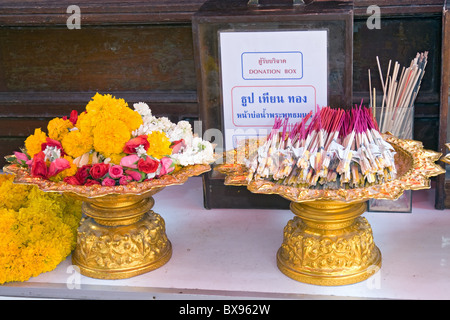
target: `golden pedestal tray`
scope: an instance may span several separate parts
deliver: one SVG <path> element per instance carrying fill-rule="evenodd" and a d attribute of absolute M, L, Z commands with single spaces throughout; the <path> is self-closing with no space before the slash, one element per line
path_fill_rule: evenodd
<path fill-rule="evenodd" d="M 76 199 L 83 201 L 82 208 L 83 213 L 87 218 L 83 219 L 78 229 L 77 244 L 72 256 L 72 263 L 80 268 L 80 273 L 93 278 L 106 279 L 118 279 L 129 278 L 159 268 L 170 260 L 172 253 L 172 245 L 167 237 L 163 218 L 152 210 L 154 203 L 153 195 L 168 186 L 184 184 L 189 177 L 198 175 L 211 170 L 210 165 L 195 165 L 184 167 L 169 175 L 165 175 L 159 178 L 139 183 L 133 182 L 127 185 L 119 186 L 80 186 L 72 185 L 62 182 L 54 182 L 40 178 L 31 177 L 27 170 L 17 165 L 9 165 L 4 167 L 4 171 L 15 174 L 15 183 L 36 185 L 44 192 L 57 192 Z"/>
<path fill-rule="evenodd" d="M 216 170 L 226 175 L 224 184 L 235 186 L 246 186 L 252 193 L 277 194 L 291 201 L 290 209 L 296 216 L 289 221 L 284 229 L 284 239 L 277 253 L 277 265 L 281 272 L 291 278 L 304 283 L 327 286 L 347 285 L 362 281 L 373 275 L 381 266 L 381 253 L 374 241 L 371 227 L 366 218 L 360 216 L 366 211 L 366 201 L 372 198 L 394 200 L 398 199 L 405 190 L 416 190 L 430 188 L 430 177 L 445 173 L 443 169 L 433 162 L 439 160 L 441 153 L 423 149 L 422 143 L 414 140 L 401 140 L 389 134 L 383 134 L 384 139 L 392 145 L 396 151 L 395 160 L 397 172 L 397 178 L 381 185 L 375 185 L 362 188 L 329 190 L 324 189 L 300 188 L 282 185 L 266 180 L 255 180 L 247 181 L 248 170 L 244 163 L 244 159 L 257 149 L 256 141 L 248 141 L 244 147 L 225 152 L 225 163 L 215 166 Z"/>

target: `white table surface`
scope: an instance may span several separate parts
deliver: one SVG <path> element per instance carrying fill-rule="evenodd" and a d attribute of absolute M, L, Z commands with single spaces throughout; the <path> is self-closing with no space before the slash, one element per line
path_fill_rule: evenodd
<path fill-rule="evenodd" d="M 25 282 L 8 283 L 0 287 L 0 298 L 15 297 L 95 299 L 396 299 L 450 299 L 450 210 L 434 210 L 434 189 L 413 192 L 413 213 L 390 213 L 368 212 L 364 214 L 372 226 L 375 242 L 382 252 L 382 268 L 368 280 L 352 285 L 329 287 L 304 284 L 288 278 L 279 271 L 276 265 L 276 253 L 282 241 L 283 228 L 294 215 L 288 210 L 219 209 L 207 210 L 203 208 L 202 179 L 196 176 L 183 185 L 166 188 L 154 197 L 156 202 L 153 209 L 163 217 L 166 223 L 166 232 L 173 246 L 173 254 L 170 261 L 159 269 L 132 278 L 120 280 L 102 280 L 85 277 L 73 271 L 70 256 L 54 270 L 40 275 Z"/>

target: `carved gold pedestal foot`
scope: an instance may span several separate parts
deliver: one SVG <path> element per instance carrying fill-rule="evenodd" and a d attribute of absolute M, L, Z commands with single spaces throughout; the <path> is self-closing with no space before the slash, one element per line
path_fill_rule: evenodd
<path fill-rule="evenodd" d="M 151 197 L 135 200 L 131 197 L 124 199 L 112 196 L 97 203 L 83 202 L 83 212 L 89 217 L 82 222 L 78 230 L 77 246 L 72 256 L 72 263 L 79 267 L 81 274 L 94 278 L 105 279 L 119 279 L 128 278 L 151 271 L 160 267 L 170 260 L 172 252 L 172 246 L 165 233 L 165 223 L 162 217 L 151 210 L 155 200 Z"/>
<path fill-rule="evenodd" d="M 297 216 L 289 221 L 284 230 L 284 239 L 282 245 L 277 254 L 277 264 L 281 272 L 293 279 L 304 283 L 327 286 L 347 285 L 362 281 L 373 275 L 381 266 L 381 253 L 374 243 L 372 230 L 366 219 L 359 216 L 366 211 L 366 202 L 348 203 L 336 201 L 312 201 L 301 203 L 291 203 L 291 210 Z"/>

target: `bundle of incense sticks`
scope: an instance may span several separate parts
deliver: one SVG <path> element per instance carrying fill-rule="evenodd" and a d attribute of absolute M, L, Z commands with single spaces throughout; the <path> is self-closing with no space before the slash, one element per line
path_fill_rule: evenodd
<path fill-rule="evenodd" d="M 338 188 L 357 188 L 389 181 L 395 178 L 396 172 L 393 147 L 382 138 L 370 108 L 362 107 L 362 103 L 349 110 L 335 109 L 328 107 L 318 108 L 314 114 L 310 113 L 288 131 L 288 119 L 276 119 L 272 129 L 266 140 L 258 149 L 254 156 L 246 160 L 246 164 L 249 169 L 248 180 L 266 179 L 284 185 L 299 187 L 337 189 Z"/>
<path fill-rule="evenodd" d="M 376 57 L 383 93 L 383 97 L 381 103 L 381 107 L 377 116 L 381 132 L 390 132 L 394 135 L 401 138 L 412 138 L 412 124 L 414 113 L 414 103 L 419 90 L 424 75 L 428 57 L 428 52 L 418 53 L 407 68 L 403 67 L 400 73 L 400 66 L 398 62 L 395 62 L 392 74 L 390 74 L 391 66 L 391 59 L 389 62 L 387 73 L 384 78 L 378 56 Z M 376 96 L 376 89 L 372 88 L 371 81 L 370 68 L 369 70 L 370 106 L 372 107 L 374 115 L 376 114 L 377 101 Z"/>

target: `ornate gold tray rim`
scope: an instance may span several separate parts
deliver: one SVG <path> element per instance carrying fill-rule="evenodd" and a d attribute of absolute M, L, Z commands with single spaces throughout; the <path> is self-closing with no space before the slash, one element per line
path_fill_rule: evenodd
<path fill-rule="evenodd" d="M 3 172 L 15 174 L 14 182 L 19 184 L 34 185 L 38 186 L 40 190 L 47 192 L 68 193 L 87 199 L 93 199 L 107 196 L 122 195 L 135 195 L 139 196 L 151 193 L 155 193 L 160 189 L 174 185 L 182 185 L 187 181 L 189 177 L 196 176 L 211 170 L 210 164 L 202 164 L 192 165 L 180 168 L 175 172 L 152 180 L 140 182 L 133 181 L 126 185 L 114 186 L 105 186 L 95 185 L 87 186 L 71 185 L 62 181 L 58 182 L 54 182 L 49 180 L 38 177 L 32 177 L 26 169 L 15 164 L 4 166 Z"/>
<path fill-rule="evenodd" d="M 410 159 L 411 165 L 402 175 L 391 181 L 383 184 L 374 185 L 361 188 L 343 189 L 315 189 L 303 187 L 296 187 L 280 185 L 272 181 L 264 180 L 252 180 L 249 182 L 246 180 L 248 171 L 244 164 L 240 163 L 228 163 L 217 165 L 214 169 L 226 175 L 224 185 L 237 186 L 247 186 L 247 189 L 253 193 L 270 194 L 276 194 L 294 202 L 303 202 L 321 200 L 330 200 L 348 202 L 359 202 L 366 201 L 370 199 L 378 199 L 395 200 L 399 198 L 405 190 L 415 190 L 428 189 L 431 187 L 429 178 L 446 172 L 444 169 L 433 162 L 439 160 L 442 154 L 431 150 L 424 149 L 422 142 L 413 140 L 400 139 L 386 132 L 382 137 L 395 148 L 405 154 Z M 233 153 L 231 156 L 235 160 L 236 149 L 227 151 Z M 226 159 L 230 158 L 229 154 Z"/>

